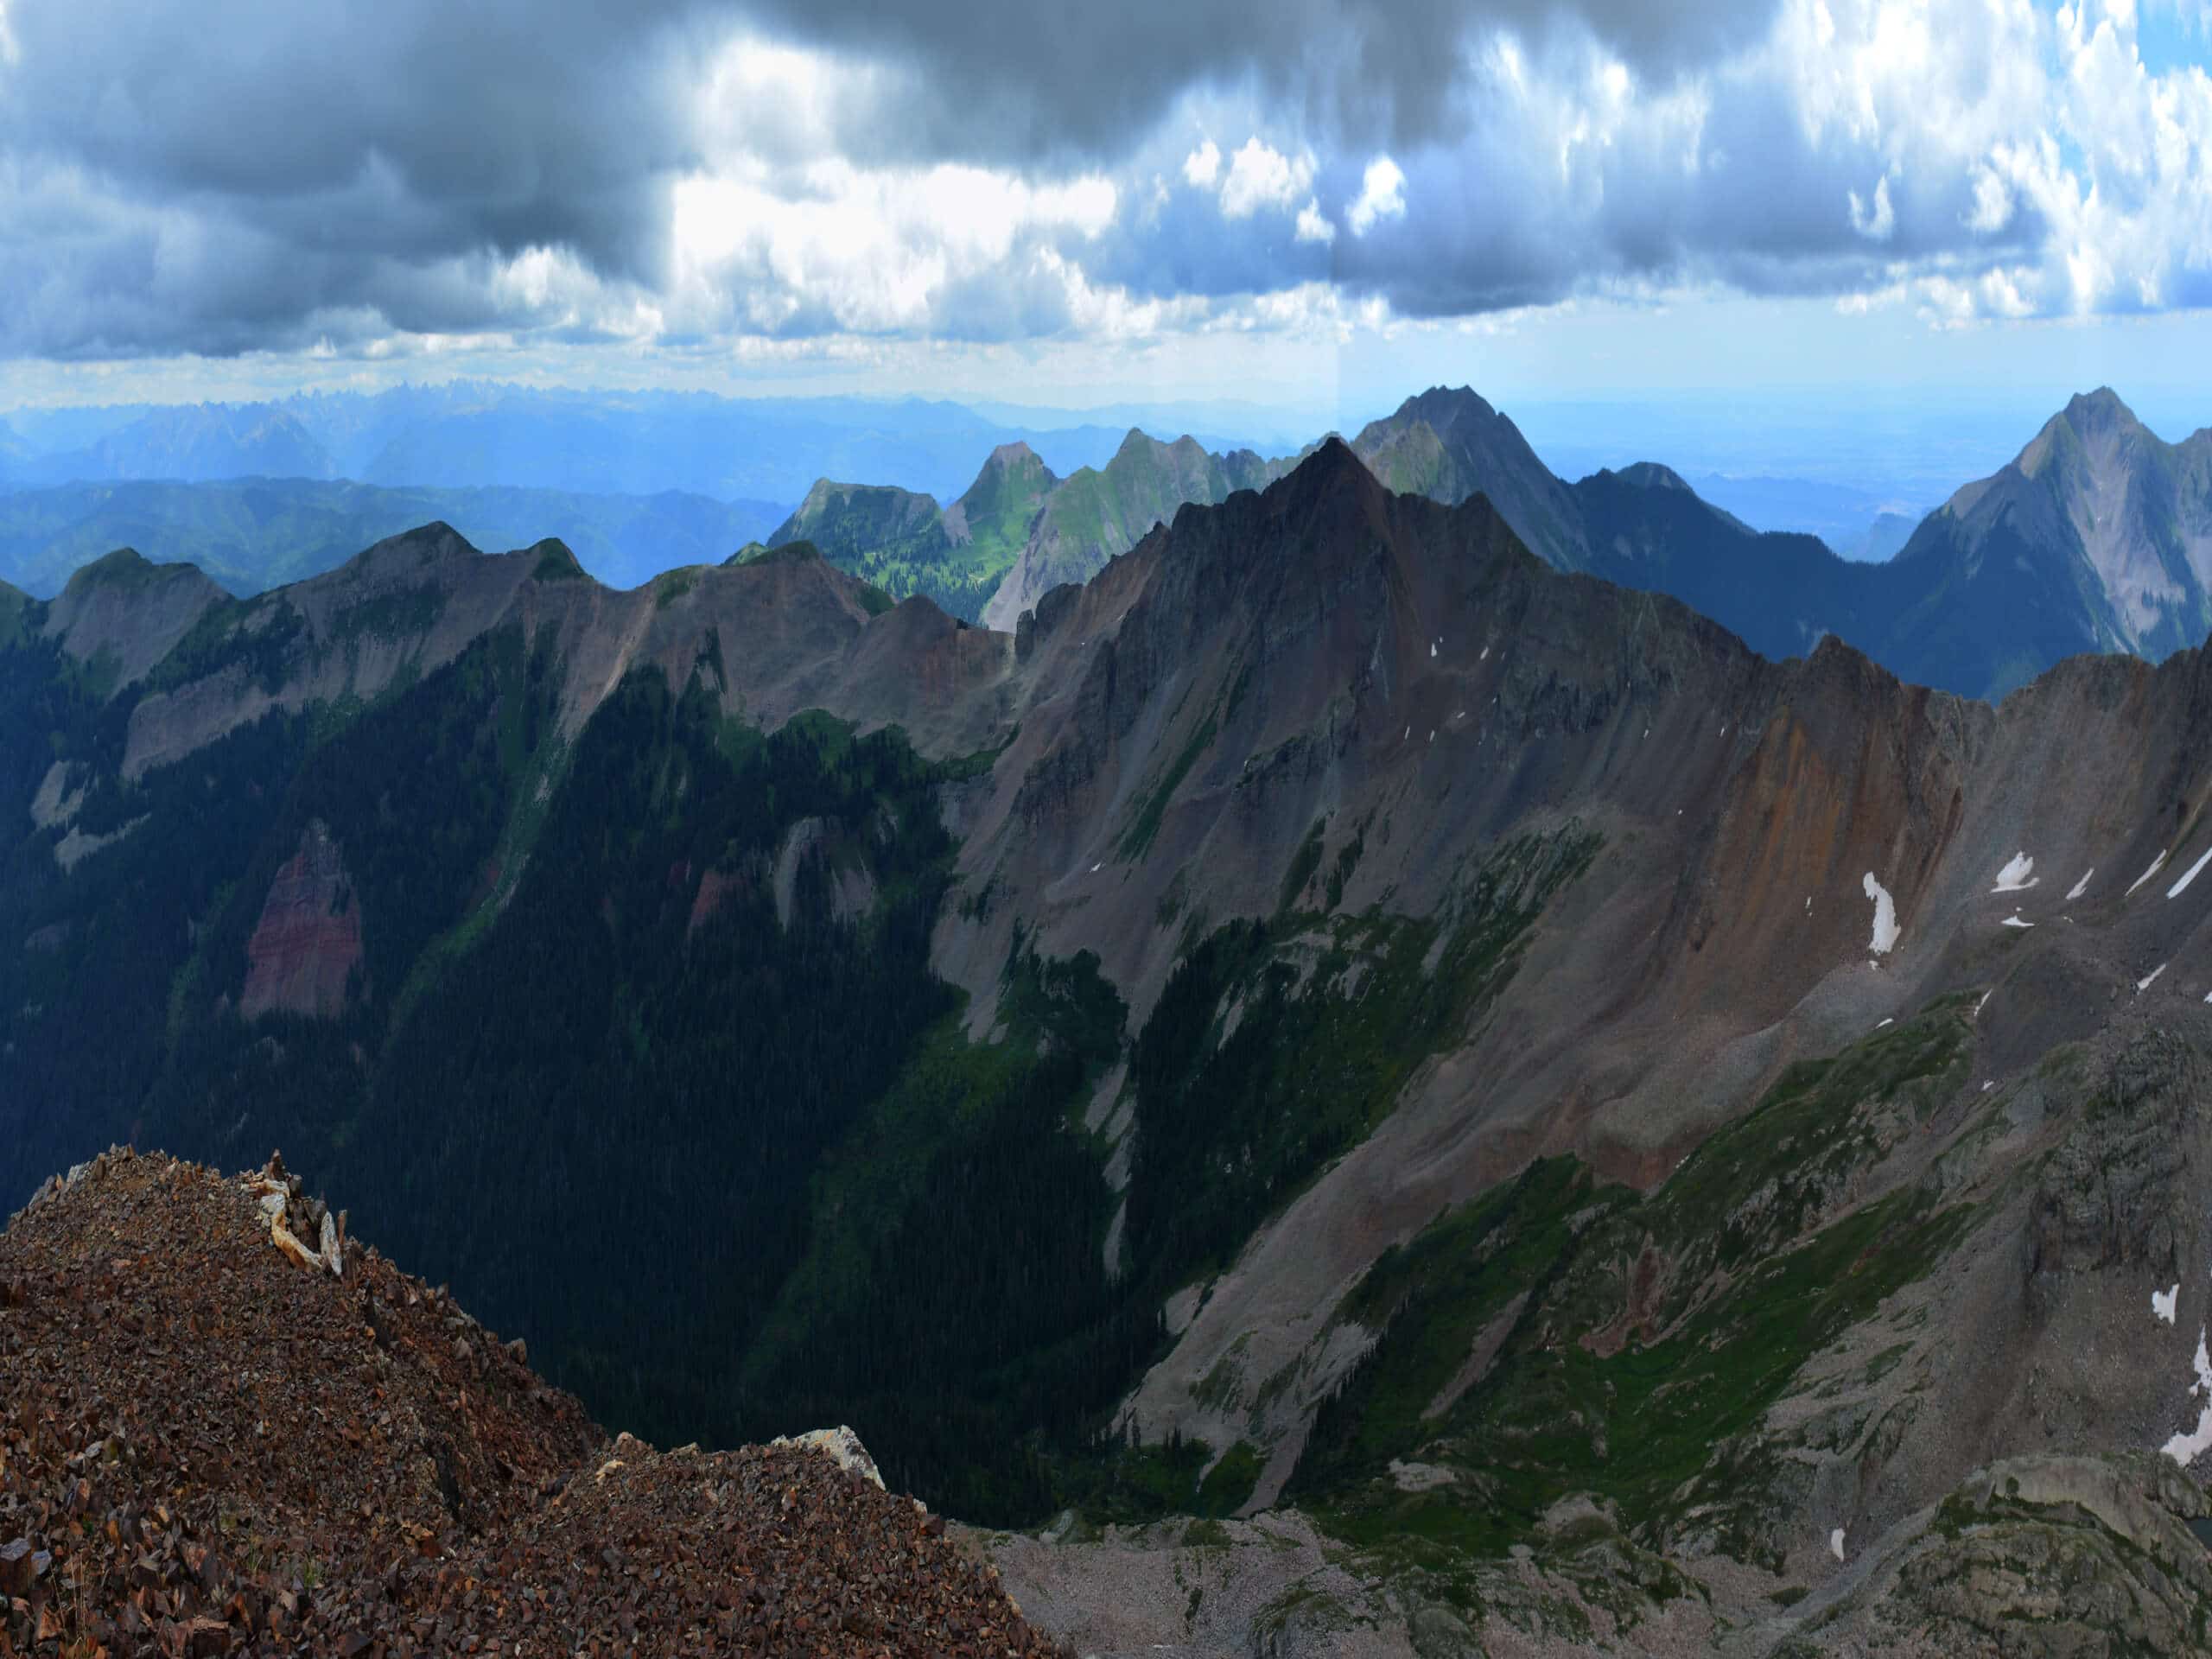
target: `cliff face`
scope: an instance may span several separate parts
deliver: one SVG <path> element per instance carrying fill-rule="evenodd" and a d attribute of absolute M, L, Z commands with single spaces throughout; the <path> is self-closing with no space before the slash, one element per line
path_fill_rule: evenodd
<path fill-rule="evenodd" d="M 136 683 L 169 652 L 209 609 L 227 601 L 227 595 L 197 569 L 188 565 L 155 565 L 125 548 L 75 571 L 62 592 L 48 607 L 44 628 L 72 657 L 89 665 L 111 690 Z"/>
<path fill-rule="evenodd" d="M 248 966 L 238 1011 L 248 1020 L 274 1010 L 326 1020 L 341 1014 L 351 1000 L 352 976 L 362 960 L 362 919 L 339 849 L 324 823 L 315 819 L 304 830 L 297 853 L 279 870 L 247 946 Z"/>

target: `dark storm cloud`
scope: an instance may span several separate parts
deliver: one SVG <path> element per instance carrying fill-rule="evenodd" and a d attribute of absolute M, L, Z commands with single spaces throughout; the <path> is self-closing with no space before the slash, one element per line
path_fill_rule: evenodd
<path fill-rule="evenodd" d="M 1249 86 L 1267 103 L 1354 142 L 1409 144 L 1455 136 L 1465 45 L 1503 27 L 1539 42 L 1566 27 L 1584 27 L 1640 73 L 1662 79 L 1706 62 L 1764 28 L 1777 0 L 1719 0 L 1677 6 L 1649 0 L 1161 0 L 1057 6 L 1010 0 L 887 7 L 880 0 L 761 0 L 758 14 L 792 36 L 868 54 L 885 54 L 922 72 L 908 86 L 899 137 L 940 151 L 1020 159 L 1044 154 L 1107 159 L 1126 151 L 1190 86 Z"/>
<path fill-rule="evenodd" d="M 18 156 L 71 161 L 122 188 L 162 201 L 222 200 L 289 218 L 289 232 L 304 246 L 340 249 L 365 238 L 401 257 L 556 243 L 574 245 L 611 271 L 634 271 L 653 246 L 665 209 L 652 181 L 689 158 L 686 116 L 668 94 L 704 9 L 689 0 L 578 0 L 554 6 L 515 0 L 379 0 L 378 4 L 270 3 L 268 0 L 18 0 L 7 11 L 19 59 L 0 105 L 0 141 Z"/>
<path fill-rule="evenodd" d="M 1724 281 L 1758 293 L 1862 291 L 1916 264 L 1969 279 L 1999 261 L 2047 260 L 2055 233 L 2018 191 L 1993 231 L 1943 111 L 1893 106 L 1871 132 L 1853 117 L 1821 133 L 1800 101 L 1826 50 L 1743 72 L 1744 54 L 1783 35 L 1775 0 L 1669 6 L 1638 0 L 1135 0 L 1117 5 L 1038 6 L 1033 0 L 0 0 L 0 359 L 366 347 L 395 334 L 594 338 L 659 312 L 662 339 L 912 329 L 985 340 L 1083 327 L 1102 302 L 1224 299 L 1322 283 L 1421 317 L 1544 302 L 1615 282 Z M 1111 223 L 1019 214 L 995 264 L 944 255 L 963 226 L 903 223 L 874 270 L 837 265 L 839 233 L 813 242 L 798 201 L 883 226 L 904 183 L 839 198 L 837 162 L 864 170 L 972 162 L 1045 187 L 1096 172 L 1119 192 Z M 734 167 L 742 224 L 715 226 L 722 264 L 684 287 L 674 233 L 678 181 Z M 1219 145 L 1221 177 L 1252 137 L 1296 159 L 1298 185 L 1246 213 L 1181 174 L 1201 130 Z M 1635 118 L 1567 160 L 1576 126 L 1605 97 L 1592 78 L 1615 59 L 1630 77 Z M 1369 163 L 1385 152 L 1405 171 L 1404 209 L 1356 235 L 1350 213 Z M 738 36 L 826 54 L 808 68 L 778 64 L 716 90 L 714 75 Z M 1971 100 L 2004 79 L 1994 62 L 1958 62 L 1942 96 Z M 925 315 L 874 291 L 938 267 Z M 1300 209 L 1326 216 L 1333 241 L 1300 238 Z M 1700 107 L 1687 132 L 1666 125 L 1672 93 Z M 2202 259 L 2173 272 L 2177 294 L 2200 293 Z M 1489 47 L 1503 32 L 1518 46 L 1510 69 Z M 2185 205 L 2202 163 L 2166 193 Z"/>

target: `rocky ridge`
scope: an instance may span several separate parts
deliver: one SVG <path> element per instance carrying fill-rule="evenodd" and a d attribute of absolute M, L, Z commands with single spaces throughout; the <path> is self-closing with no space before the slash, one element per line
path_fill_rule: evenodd
<path fill-rule="evenodd" d="M 277 1161 L 241 1178 L 118 1148 L 48 1184 L 0 1238 L 0 1655 L 66 1655 L 569 1653 L 1004 1656 L 1056 1652 L 938 1517 L 882 1489 L 850 1433 L 719 1454 L 657 1451 L 625 1434 L 609 1443 L 575 1400 L 531 1373 L 521 1340 L 505 1342 L 356 1240 Z"/>

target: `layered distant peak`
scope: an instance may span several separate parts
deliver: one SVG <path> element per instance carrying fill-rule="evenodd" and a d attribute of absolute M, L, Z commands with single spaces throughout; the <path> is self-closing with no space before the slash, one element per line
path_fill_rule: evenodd
<path fill-rule="evenodd" d="M 1266 461 L 1248 451 L 1217 457 L 1188 434 L 1166 443 L 1133 427 L 1104 469 L 1083 468 L 1054 487 L 1038 514 L 1020 556 L 982 613 L 988 626 L 1007 631 L 1053 586 L 1087 581 L 1113 558 L 1130 549 L 1154 524 L 1169 522 L 1185 504 L 1217 504 L 1238 490 L 1261 488 L 1282 473 L 1286 463 Z"/>
<path fill-rule="evenodd" d="M 1586 532 L 1579 509 L 1566 486 L 1543 464 L 1512 422 L 1470 390 L 1438 387 L 1407 400 L 1394 415 L 1363 428 L 1352 447 L 1381 481 L 1393 492 L 1425 495 L 1450 505 L 1478 493 L 1487 497 L 1529 548 L 1556 567 L 1580 570 L 1590 563 Z"/>

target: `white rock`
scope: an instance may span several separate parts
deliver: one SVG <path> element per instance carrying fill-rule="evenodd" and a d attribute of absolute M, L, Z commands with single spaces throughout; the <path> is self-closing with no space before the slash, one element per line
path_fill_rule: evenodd
<path fill-rule="evenodd" d="M 858 1474 L 881 1490 L 885 1485 L 876 1465 L 854 1430 L 843 1425 L 835 1428 L 813 1431 L 797 1437 L 780 1437 L 769 1443 L 771 1448 L 793 1448 L 817 1451 L 831 1458 L 842 1468 Z"/>

